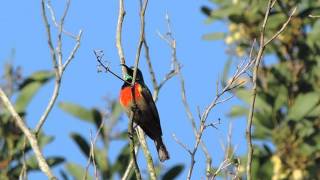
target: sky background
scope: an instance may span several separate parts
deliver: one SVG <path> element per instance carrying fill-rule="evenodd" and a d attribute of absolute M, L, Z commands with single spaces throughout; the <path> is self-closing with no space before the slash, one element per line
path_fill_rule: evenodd
<path fill-rule="evenodd" d="M 117 79 L 110 74 L 97 73 L 97 63 L 92 50 L 97 49 L 102 49 L 113 71 L 120 74 L 119 59 L 115 45 L 116 24 L 118 13 L 118 1 L 110 1 L 94 0 L 92 1 L 72 1 L 65 23 L 65 29 L 76 34 L 82 28 L 83 34 L 80 48 L 74 59 L 67 69 L 63 77 L 60 94 L 56 104 L 43 127 L 46 134 L 55 136 L 55 140 L 44 148 L 45 156 L 57 155 L 65 157 L 69 161 L 86 166 L 86 159 L 69 136 L 71 132 L 78 132 L 88 139 L 90 135 L 90 129 L 95 129 L 88 124 L 73 117 L 59 109 L 57 105 L 60 102 L 73 102 L 89 108 L 95 107 L 102 108 L 106 106 L 104 97 L 117 98 L 122 82 Z M 213 5 L 207 1 L 201 0 L 179 1 L 162 0 L 164 1 L 149 1 L 146 17 L 146 38 L 150 47 L 150 53 L 157 79 L 160 81 L 170 69 L 171 51 L 167 44 L 157 36 L 157 32 L 166 33 L 165 13 L 169 14 L 177 44 L 177 55 L 180 62 L 183 66 L 182 72 L 185 78 L 187 97 L 193 114 L 197 117 L 197 106 L 203 111 L 215 97 L 216 87 L 216 82 L 222 74 L 225 62 L 228 58 L 226 51 L 226 46 L 223 41 L 206 41 L 201 38 L 205 33 L 226 31 L 226 25 L 221 23 L 205 24 L 206 17 L 200 12 L 201 5 Z M 3 1 L 0 7 L 0 62 L 1 68 L 10 56 L 12 49 L 15 49 L 14 65 L 23 67 L 23 75 L 27 76 L 38 70 L 50 70 L 52 67 L 45 29 L 42 19 L 40 1 L 12 1 Z M 186 167 L 179 179 L 185 179 L 190 163 L 189 154 L 179 145 L 175 142 L 172 136 L 173 133 L 190 148 L 195 144 L 195 138 L 181 101 L 179 78 L 173 78 L 161 89 L 157 105 L 161 120 L 165 143 L 172 158 L 164 163 L 164 167 L 169 167 L 178 163 L 185 163 Z M 217 166 L 223 159 L 223 151 L 219 142 L 226 142 L 228 127 L 230 120 L 225 115 L 234 104 L 239 104 L 238 100 L 234 99 L 213 109 L 207 122 L 214 122 L 220 118 L 221 122 L 217 129 L 211 128 L 206 130 L 203 137 L 213 159 L 213 164 Z M 139 1 L 125 1 L 126 14 L 123 26 L 123 46 L 126 60 L 129 65 L 133 64 L 139 36 L 139 20 L 138 11 Z M 53 80 L 41 89 L 28 108 L 27 121 L 29 127 L 34 128 L 38 120 L 46 107 L 53 90 Z M 245 124 L 244 119 L 237 119 L 233 121 L 233 144 L 237 146 L 236 155 L 244 155 L 246 148 L 244 134 Z M 205 160 L 201 149 L 197 154 L 193 178 L 204 177 Z M 152 85 L 143 54 L 139 67 L 144 72 L 146 84 L 152 89 Z M 63 38 L 63 52 L 66 58 L 75 43 L 68 37 Z M 53 1 L 53 6 L 59 19 L 62 13 L 64 5 L 63 1 Z M 114 143 L 110 154 L 116 155 L 121 149 L 123 144 Z M 45 179 L 44 174 L 38 173 L 30 173 L 29 179 Z M 140 153 L 138 162 L 142 168 L 146 168 L 144 157 Z M 154 160 L 157 160 L 154 146 L 152 142 L 148 141 Z M 126 128 L 127 119 L 123 118 L 122 127 L 116 127 L 122 129 Z M 63 166 L 58 166 L 54 171 L 56 175 Z M 52 25 L 53 36 L 56 37 L 56 30 Z"/>

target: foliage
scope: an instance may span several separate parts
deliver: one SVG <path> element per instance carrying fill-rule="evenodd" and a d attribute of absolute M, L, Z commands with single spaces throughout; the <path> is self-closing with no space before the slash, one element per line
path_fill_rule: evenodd
<path fill-rule="evenodd" d="M 27 171 L 35 170 L 39 170 L 38 164 L 34 155 L 31 153 L 31 149 L 20 129 L 15 124 L 10 114 L 0 105 L 0 147 L 1 151 L 0 156 L 0 179 L 18 179 L 22 171 L 23 163 L 25 160 Z M 53 77 L 52 73 L 48 71 L 38 71 L 26 78 L 22 78 L 20 68 L 15 68 L 10 64 L 6 64 L 4 74 L 1 79 L 2 80 L 0 85 L 6 92 L 9 97 L 16 97 L 15 106 L 16 110 L 24 120 L 28 114 L 26 110 L 33 98 L 41 87 Z M 41 132 L 38 136 L 38 140 L 42 149 L 46 145 L 54 140 L 53 136 L 48 136 Z M 55 166 L 64 162 L 64 158 L 60 157 L 48 157 L 46 160 L 50 166 Z"/>
<path fill-rule="evenodd" d="M 320 2 L 312 0 L 286 0 L 277 2 L 272 10 L 266 28 L 266 40 L 281 28 L 293 7 L 298 6 L 298 11 L 293 17 L 286 30 L 267 48 L 264 60 L 258 75 L 258 93 L 254 118 L 254 128 L 253 138 L 262 142 L 263 145 L 255 146 L 253 166 L 253 179 L 260 179 L 262 174 L 265 179 L 313 179 L 320 176 L 320 95 L 320 35 L 320 18 L 310 18 L 309 15 L 320 15 Z M 215 32 L 205 36 L 206 39 L 224 38 L 232 56 L 244 58 L 248 53 L 254 39 L 258 38 L 268 1 L 252 0 L 214 0 L 215 6 L 214 10 L 206 6 L 202 6 L 202 12 L 208 16 L 206 22 L 211 23 L 218 21 L 224 21 L 228 26 L 228 30 L 222 37 L 220 32 Z M 247 116 L 248 112 L 247 105 L 234 106 L 229 115 L 232 117 Z M 247 104 L 250 100 L 250 85 L 234 93 Z"/>

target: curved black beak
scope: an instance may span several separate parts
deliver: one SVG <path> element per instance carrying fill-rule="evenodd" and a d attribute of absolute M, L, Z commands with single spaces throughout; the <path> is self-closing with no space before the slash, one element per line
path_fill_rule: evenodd
<path fill-rule="evenodd" d="M 123 66 L 127 69 L 131 69 L 125 64 L 121 63 L 120 66 Z"/>

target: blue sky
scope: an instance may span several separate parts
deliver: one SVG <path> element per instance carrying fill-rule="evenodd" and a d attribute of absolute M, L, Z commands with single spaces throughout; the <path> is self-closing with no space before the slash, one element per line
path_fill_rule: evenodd
<path fill-rule="evenodd" d="M 197 115 L 197 105 L 202 111 L 208 105 L 215 96 L 216 88 L 216 82 L 221 76 L 224 65 L 228 57 L 225 52 L 226 46 L 223 41 L 205 41 L 201 38 L 204 34 L 215 31 L 225 31 L 226 27 L 223 23 L 205 24 L 205 16 L 201 14 L 200 7 L 205 4 L 213 5 L 206 1 L 191 0 L 182 2 L 166 0 L 162 1 L 150 1 L 146 14 L 146 37 L 150 47 L 151 59 L 159 82 L 170 69 L 170 50 L 166 43 L 158 37 L 157 32 L 166 32 L 165 13 L 169 14 L 177 44 L 177 55 L 183 67 L 183 72 L 186 83 L 187 95 L 193 114 Z M 65 23 L 65 28 L 69 31 L 77 33 L 79 29 L 83 29 L 83 37 L 80 48 L 74 59 L 65 72 L 59 97 L 57 102 L 67 101 L 79 104 L 89 108 L 94 107 L 105 108 L 103 97 L 117 98 L 122 83 L 111 75 L 97 72 L 97 65 L 93 52 L 94 48 L 104 50 L 105 57 L 111 64 L 111 68 L 120 75 L 119 60 L 115 46 L 115 35 L 118 7 L 118 1 L 107 1 L 95 0 L 93 1 L 72 1 L 69 13 Z M 52 69 L 51 62 L 44 26 L 41 15 L 40 1 L 13 1 L 3 1 L 0 10 L 0 63 L 2 67 L 9 56 L 13 47 L 17 51 L 13 63 L 23 67 L 23 73 L 26 77 L 37 70 Z M 172 137 L 173 132 L 184 143 L 190 147 L 194 145 L 195 139 L 181 101 L 179 80 L 175 78 L 167 83 L 160 92 L 157 104 L 161 119 L 165 142 L 171 155 L 171 160 L 164 163 L 165 168 L 178 163 L 185 163 L 187 170 L 190 162 L 190 158 L 186 151 L 177 144 Z M 55 106 L 44 127 L 44 131 L 48 134 L 56 137 L 54 142 L 45 147 L 44 152 L 45 156 L 54 155 L 65 156 L 68 160 L 85 166 L 86 160 L 70 137 L 70 132 L 78 132 L 88 138 L 93 127 L 68 115 Z M 229 119 L 225 117 L 226 112 L 238 101 L 233 100 L 214 108 L 208 119 L 210 123 L 220 118 L 222 120 L 218 130 L 212 128 L 205 131 L 203 138 L 207 145 L 213 158 L 214 165 L 218 165 L 222 161 L 223 153 L 219 141 L 225 141 L 228 127 Z M 137 46 L 139 27 L 138 6 L 140 1 L 125 1 L 126 13 L 123 29 L 123 46 L 128 65 L 133 63 Z M 29 127 L 34 127 L 49 101 L 53 88 L 53 82 L 46 85 L 37 95 L 28 108 L 27 120 Z M 243 119 L 233 121 L 233 143 L 238 146 L 236 154 L 244 154 L 246 147 L 244 136 L 245 123 Z M 193 178 L 204 177 L 205 160 L 202 151 L 197 151 L 196 162 Z M 66 36 L 63 43 L 65 58 L 72 48 L 74 41 Z M 140 69 L 144 72 L 146 83 L 152 87 L 144 58 L 141 58 Z M 64 3 L 54 1 L 53 5 L 59 18 L 62 12 Z M 30 173 L 30 179 L 43 179 L 44 175 L 40 173 Z M 149 146 L 155 159 L 157 160 L 153 143 L 149 140 Z M 120 145 L 115 144 L 111 153 L 116 154 L 121 149 Z M 139 163 L 145 169 L 144 158 L 139 158 Z M 185 179 L 187 171 L 184 171 L 179 179 Z M 62 166 L 54 169 L 56 175 Z M 56 31 L 53 27 L 53 34 L 56 35 Z"/>

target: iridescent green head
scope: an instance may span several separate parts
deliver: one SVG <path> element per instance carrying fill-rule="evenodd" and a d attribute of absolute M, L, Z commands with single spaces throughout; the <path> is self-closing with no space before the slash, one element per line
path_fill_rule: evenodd
<path fill-rule="evenodd" d="M 132 65 L 130 68 L 124 64 L 120 64 L 126 68 L 126 74 L 124 76 L 124 80 L 130 83 L 132 82 L 133 78 L 134 67 Z M 144 82 L 142 73 L 141 72 L 138 68 L 137 70 L 136 78 L 136 82 L 142 83 Z"/>

